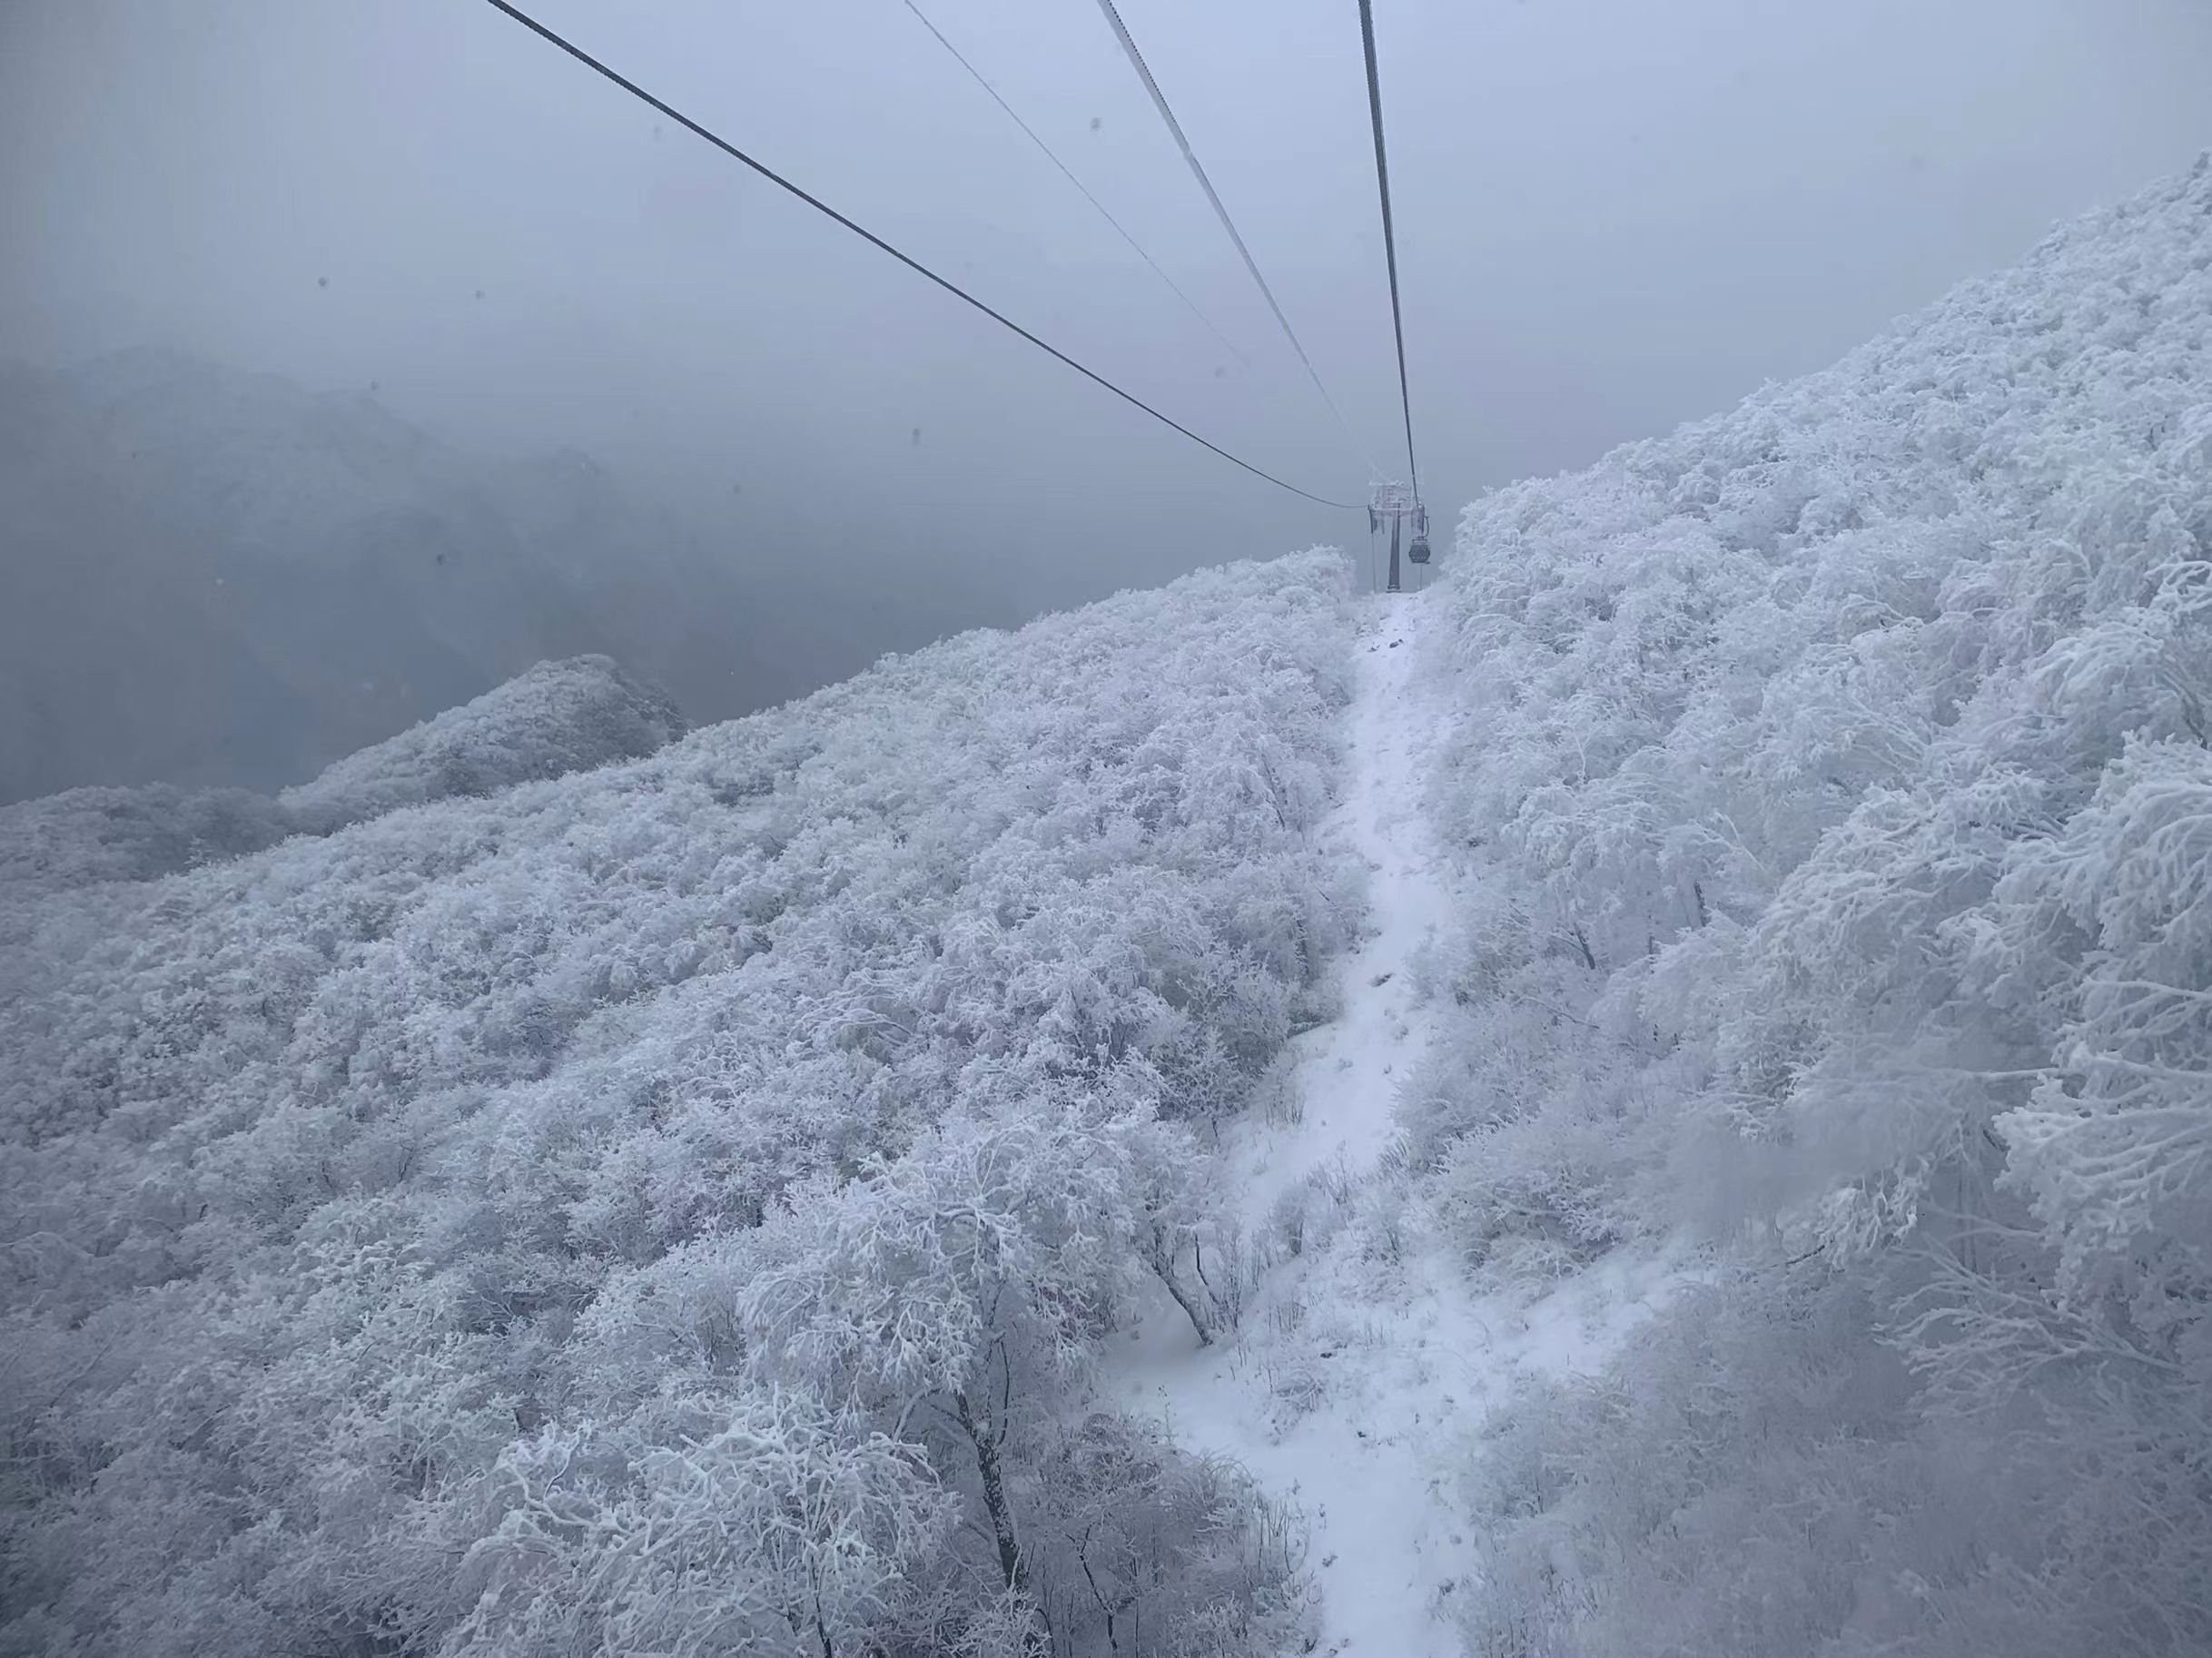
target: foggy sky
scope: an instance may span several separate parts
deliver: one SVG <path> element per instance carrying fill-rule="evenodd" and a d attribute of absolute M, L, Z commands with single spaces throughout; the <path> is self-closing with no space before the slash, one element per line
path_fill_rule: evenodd
<path fill-rule="evenodd" d="M 478 449 L 584 448 L 655 498 L 726 526 L 733 556 L 768 564 L 889 648 L 1237 557 L 1364 538 L 1364 519 L 1311 508 L 1226 466 L 1036 353 L 472 0 L 6 0 L 0 7 L 0 350 L 51 363 L 134 343 L 163 343 L 321 387 L 378 387 L 394 411 Z M 2012 262 L 2050 224 L 2186 164 L 2212 136 L 2212 6 L 2164 0 L 1378 0 L 1417 439 L 1439 526 L 1486 485 L 1588 462 L 1609 445 L 1716 410 L 1766 380 L 1814 369 L 1959 279 Z M 1321 494 L 1363 496 L 1368 473 L 1305 380 L 1090 0 L 923 0 L 933 15 L 1252 360 L 1226 353 L 894 0 L 539 0 L 538 14 L 673 103 L 1212 439 Z M 1354 0 L 1121 0 L 1129 24 L 1365 448 L 1404 469 Z"/>

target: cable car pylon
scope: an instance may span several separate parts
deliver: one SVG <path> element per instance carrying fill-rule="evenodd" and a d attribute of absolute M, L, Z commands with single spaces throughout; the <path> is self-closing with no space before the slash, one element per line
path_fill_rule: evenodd
<path fill-rule="evenodd" d="M 1409 485 L 1393 479 L 1375 485 L 1371 492 L 1368 511 L 1371 535 L 1378 535 L 1387 527 L 1390 538 L 1386 592 L 1401 593 L 1401 551 L 1415 566 L 1427 567 L 1432 562 L 1426 508 Z M 1411 529 L 1409 548 L 1405 545 L 1407 529 Z"/>

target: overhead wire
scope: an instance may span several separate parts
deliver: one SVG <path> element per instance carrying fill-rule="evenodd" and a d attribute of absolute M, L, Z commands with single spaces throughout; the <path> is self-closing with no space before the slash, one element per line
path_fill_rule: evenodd
<path fill-rule="evenodd" d="M 1337 509 L 1359 510 L 1359 504 L 1331 499 L 1301 489 L 1217 445 L 1051 344 L 939 273 L 867 229 L 631 80 L 508 0 L 484 0 L 487 5 L 553 45 L 615 85 L 1032 345 L 1158 421 L 1247 472 L 1300 498 Z"/>
<path fill-rule="evenodd" d="M 1355 451 L 1366 461 L 1372 475 L 1379 473 L 1328 390 L 1200 160 L 1113 1 L 1098 0 L 1101 11 L 1220 222 L 1311 380 Z"/>
<path fill-rule="evenodd" d="M 1001 94 L 995 86 L 959 49 L 913 0 L 902 1 L 929 33 L 1020 129 L 1173 293 L 1239 361 L 1249 367 L 1249 359 L 1170 276 L 1136 238 L 1081 181 L 1060 156 Z"/>
<path fill-rule="evenodd" d="M 1420 501 L 1420 493 L 1411 417 L 1398 273 L 1371 0 L 1358 0 L 1363 38 L 1392 311 L 1410 481 L 1416 504 Z"/>

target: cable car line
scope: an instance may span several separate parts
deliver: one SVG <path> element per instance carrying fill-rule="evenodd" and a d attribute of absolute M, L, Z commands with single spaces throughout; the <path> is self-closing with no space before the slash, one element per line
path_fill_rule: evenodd
<path fill-rule="evenodd" d="M 1415 501 L 1419 502 L 1417 462 L 1415 453 L 1393 219 L 1387 162 L 1381 98 L 1371 0 L 1358 0 L 1371 112 L 1377 168 L 1396 340 L 1409 473 Z M 1420 545 L 1426 553 L 1425 525 Z"/>
<path fill-rule="evenodd" d="M 1320 377 L 1203 167 L 1112 0 L 1099 0 L 1100 6 L 1219 219 L 1319 394 L 1355 449 L 1368 463 L 1372 476 L 1379 471 L 1354 434 Z"/>
<path fill-rule="evenodd" d="M 903 0 L 906 7 L 946 51 L 955 60 L 1163 282 L 1239 360 L 1250 368 L 1250 360 L 1183 290 L 1011 104 L 973 63 L 948 38 L 913 0 Z"/>
<path fill-rule="evenodd" d="M 558 48 L 624 91 L 1042 350 L 1148 415 L 1242 469 L 1291 493 L 1327 507 L 1358 511 L 1358 504 L 1329 499 L 1305 490 L 1230 453 L 1101 375 L 844 214 L 607 64 L 507 0 L 485 0 L 486 4 Z"/>

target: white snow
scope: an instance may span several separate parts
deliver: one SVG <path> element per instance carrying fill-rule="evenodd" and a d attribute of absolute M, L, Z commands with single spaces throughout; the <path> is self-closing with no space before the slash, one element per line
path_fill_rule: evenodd
<path fill-rule="evenodd" d="M 1105 1379 L 1122 1405 L 1161 1419 L 1186 1446 L 1238 1459 L 1272 1493 L 1296 1500 L 1308 1519 L 1324 1653 L 1356 1652 L 1418 1658 L 1460 1652 L 1448 1615 L 1454 1596 L 1467 1592 L 1466 1532 L 1455 1514 L 1453 1484 L 1465 1438 L 1524 1369 L 1589 1370 L 1672 1281 L 1652 1260 L 1605 1260 L 1531 1307 L 1470 1294 L 1465 1265 L 1387 1220 L 1397 1091 L 1431 1036 L 1432 1013 L 1416 996 L 1416 956 L 1449 910 L 1449 877 L 1421 808 L 1437 724 L 1413 675 L 1428 607 L 1417 597 L 1378 599 L 1356 652 L 1357 697 L 1349 715 L 1352 784 L 1323 830 L 1369 870 L 1369 923 L 1361 947 L 1343 960 L 1340 1017 L 1296 1039 L 1300 1120 L 1276 1125 L 1253 1120 L 1226 1146 L 1224 1177 L 1242 1205 L 1247 1238 L 1265 1239 L 1275 1204 L 1309 1180 L 1321 1182 L 1317 1203 L 1337 1228 L 1264 1273 L 1238 1331 L 1205 1348 L 1163 1295 Z"/>
<path fill-rule="evenodd" d="M 1285 1189 L 1342 1157 L 1357 1172 L 1370 1169 L 1392 1139 L 1396 1079 L 1428 1040 L 1428 1011 L 1415 1004 L 1411 967 L 1415 951 L 1428 939 L 1441 911 L 1436 858 L 1419 806 L 1426 751 L 1411 691 L 1413 601 L 1400 595 L 1396 608 L 1378 611 L 1356 654 L 1358 686 L 1348 719 L 1354 782 L 1324 833 L 1368 872 L 1368 918 L 1363 946 L 1342 962 L 1342 1011 L 1336 1021 L 1297 1038 L 1304 1120 L 1282 1135 L 1257 1138 L 1239 1182 L 1249 1227 L 1258 1227 Z"/>

